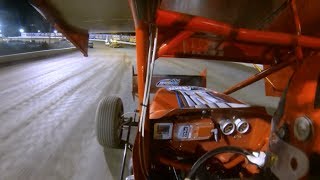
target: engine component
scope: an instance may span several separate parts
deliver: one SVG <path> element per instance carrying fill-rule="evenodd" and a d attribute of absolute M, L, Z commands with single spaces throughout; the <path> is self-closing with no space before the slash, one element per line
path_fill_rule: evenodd
<path fill-rule="evenodd" d="M 238 119 L 235 120 L 234 123 L 236 127 L 237 132 L 241 133 L 242 134 L 246 133 L 249 129 L 250 125 L 246 120 L 238 118 Z"/>
<path fill-rule="evenodd" d="M 235 130 L 235 125 L 231 120 L 227 119 L 223 119 L 219 121 L 220 128 L 222 132 L 224 135 L 228 135 L 232 134 Z"/>

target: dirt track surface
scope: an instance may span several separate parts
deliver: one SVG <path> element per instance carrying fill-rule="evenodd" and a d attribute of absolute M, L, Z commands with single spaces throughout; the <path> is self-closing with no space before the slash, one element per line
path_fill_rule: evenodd
<path fill-rule="evenodd" d="M 0 150 L 0 180 L 7 180 L 32 180 L 55 179 L 64 180 L 111 179 L 110 171 L 119 171 L 119 167 L 107 167 L 102 150 L 96 141 L 94 117 L 98 101 L 105 95 L 114 95 L 122 97 L 126 102 L 125 107 L 128 111 L 133 105 L 132 101 L 129 81 L 131 76 L 131 59 L 134 55 L 134 49 L 124 51 L 120 50 L 106 49 L 102 46 L 90 50 L 90 57 L 85 58 L 78 52 L 57 57 L 5 67 L 1 67 L 0 72 Z M 114 162 L 118 162 L 119 152 L 114 150 L 116 154 Z"/>
<path fill-rule="evenodd" d="M 106 165 L 102 149 L 96 141 L 94 116 L 99 99 L 106 95 L 114 95 L 119 96 L 124 100 L 125 111 L 132 111 L 136 107 L 131 96 L 131 66 L 135 59 L 135 49 L 112 49 L 95 45 L 94 49 L 90 49 L 88 58 L 84 57 L 78 52 L 61 56 L 35 61 L 0 67 L 0 180 L 87 180 L 117 179 L 120 167 L 121 150 L 111 150 Z M 208 87 L 221 91 L 236 82 L 243 79 L 253 73 L 254 71 L 239 65 L 216 62 L 198 61 L 188 61 L 184 62 L 180 60 L 164 60 L 158 62 L 155 72 L 161 74 L 197 74 L 205 67 L 212 69 L 208 74 Z M 259 83 L 254 86 L 238 92 L 234 96 L 248 102 L 266 106 L 273 110 L 277 104 L 277 98 L 264 98 L 263 93 L 263 84 Z"/>

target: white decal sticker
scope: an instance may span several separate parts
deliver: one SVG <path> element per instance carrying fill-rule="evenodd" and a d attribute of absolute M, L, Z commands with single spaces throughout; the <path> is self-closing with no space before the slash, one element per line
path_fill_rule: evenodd
<path fill-rule="evenodd" d="M 171 139 L 172 137 L 172 135 L 173 123 L 155 123 L 154 126 L 154 139 L 160 139 L 164 140 Z"/>
<path fill-rule="evenodd" d="M 180 79 L 163 79 L 159 81 L 158 81 L 156 85 L 156 87 L 160 87 L 175 86 L 179 86 L 180 82 Z"/>
<path fill-rule="evenodd" d="M 190 138 L 190 134 L 191 136 L 190 132 L 191 128 L 189 125 L 184 125 L 179 127 L 178 128 L 178 137 L 179 139 L 183 139 Z"/>

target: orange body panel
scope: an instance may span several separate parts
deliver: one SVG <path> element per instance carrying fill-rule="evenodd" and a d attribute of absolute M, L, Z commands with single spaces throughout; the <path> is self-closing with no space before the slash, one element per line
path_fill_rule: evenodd
<path fill-rule="evenodd" d="M 150 119 L 158 119 L 166 115 L 168 115 L 175 110 L 179 109 L 179 105 L 178 104 L 176 95 L 174 92 L 166 90 L 165 88 L 160 88 L 156 93 L 152 102 L 150 106 Z M 225 100 L 229 102 L 236 103 L 243 103 L 229 96 L 212 91 L 215 95 L 216 96 Z"/>
<path fill-rule="evenodd" d="M 177 102 L 175 93 L 167 91 L 166 89 L 162 88 L 157 91 L 155 95 L 152 103 L 150 107 L 150 119 L 157 119 L 161 117 L 166 114 L 172 110 L 177 108 L 179 107 L 178 102 Z"/>
<path fill-rule="evenodd" d="M 316 92 L 319 81 L 320 73 L 320 56 L 312 56 L 303 60 L 303 62 L 294 74 L 289 85 L 287 95 L 286 93 L 285 106 L 283 116 L 279 125 L 280 126 L 285 123 L 289 125 L 290 140 L 291 144 L 292 144 L 308 154 L 316 153 L 320 154 L 320 108 L 315 107 L 316 101 Z M 312 122 L 313 131 L 309 139 L 303 142 L 298 140 L 294 135 L 294 123 L 297 118 L 303 116 L 307 116 Z"/>
<path fill-rule="evenodd" d="M 204 109 L 197 113 L 194 109 L 190 109 L 189 114 L 185 115 L 176 110 L 180 108 L 178 103 L 176 94 L 163 88 L 157 91 L 150 107 L 150 121 L 155 123 L 164 122 L 166 123 L 173 122 L 173 132 L 175 132 L 175 128 L 181 124 L 197 124 L 218 122 L 222 119 L 228 118 L 232 119 L 233 116 L 246 119 L 246 120 L 250 125 L 250 130 L 244 134 L 234 133 L 228 136 L 222 135 L 216 143 L 213 139 L 212 130 L 215 128 L 220 128 L 212 125 L 203 129 L 203 137 L 207 136 L 212 138 L 199 141 L 185 141 L 174 138 L 167 142 L 163 140 L 152 140 L 152 147 L 158 147 L 150 149 L 154 152 L 151 154 L 156 154 L 152 159 L 155 161 L 159 160 L 161 163 L 177 168 L 175 169 L 185 170 L 191 167 L 191 164 L 186 164 L 170 158 L 170 154 L 178 154 L 183 157 L 185 155 L 197 156 L 220 147 L 229 146 L 236 146 L 247 150 L 258 151 L 265 150 L 269 140 L 271 116 L 267 115 L 264 109 L 258 109 L 254 107 L 250 107 L 242 109 L 224 108 L 226 109 L 213 109 L 209 110 Z M 225 168 L 230 169 L 243 162 L 243 166 L 253 173 L 260 172 L 255 168 L 249 166 L 242 156 L 234 156 L 234 154 L 227 153 L 217 156 Z M 215 93 L 214 95 L 224 99 L 228 102 L 242 103 L 234 99 L 223 94 Z M 158 148 L 163 148 L 169 146 L 172 152 L 168 151 L 159 151 Z M 199 116 L 202 111 L 210 111 L 209 115 L 203 116 Z M 188 111 L 181 109 L 182 113 Z"/>
<path fill-rule="evenodd" d="M 287 86 L 290 79 L 294 71 L 294 67 L 293 66 L 289 66 L 285 68 L 280 70 L 281 71 L 275 72 L 273 73 L 268 76 L 267 76 L 274 86 L 274 88 L 270 83 L 269 84 L 265 78 L 265 92 L 267 96 L 274 96 L 279 97 L 282 95 L 283 91 Z M 270 67 L 269 65 L 265 65 L 264 68 L 265 69 L 269 68 Z"/>

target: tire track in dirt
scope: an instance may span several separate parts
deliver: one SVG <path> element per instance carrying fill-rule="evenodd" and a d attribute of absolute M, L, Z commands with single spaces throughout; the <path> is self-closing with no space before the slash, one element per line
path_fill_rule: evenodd
<path fill-rule="evenodd" d="M 58 86 L 66 81 L 67 81 L 91 69 L 92 68 L 96 68 L 96 66 L 98 63 L 95 64 L 90 66 L 73 73 L 68 76 L 65 77 L 63 74 L 57 77 L 52 77 L 52 82 L 48 82 L 50 83 L 45 85 L 42 83 L 38 84 L 39 88 L 39 90 L 34 92 L 34 91 L 29 92 L 32 94 L 30 96 L 26 96 L 27 92 L 23 94 L 19 94 L 17 97 L 16 94 L 13 94 L 14 97 L 12 98 L 10 97 L 9 105 L 2 107 L 3 109 L 0 108 L 0 116 L 2 116 L 7 113 L 11 110 L 16 110 L 17 108 L 18 107 L 33 99 L 46 93 L 55 87 Z M 10 104 L 11 101 L 14 104 Z"/>
<path fill-rule="evenodd" d="M 91 66 L 85 70 L 91 70 L 86 72 L 82 71 L 61 81 L 50 88 L 47 88 L 43 91 L 20 103 L 15 106 L 14 105 L 14 109 L 10 109 L 11 113 L 6 116 L 3 114 L 0 115 L 6 119 L 16 118 L 17 122 L 20 122 L 18 126 L 13 126 L 12 128 L 13 123 L 7 120 L 6 123 L 2 123 L 2 126 L 0 128 L 0 140 L 4 140 L 8 138 L 8 134 L 3 133 L 9 131 L 9 132 L 13 131 L 14 132 L 18 131 L 21 127 L 27 126 L 32 121 L 33 117 L 39 114 L 49 106 L 60 100 L 66 94 L 80 87 L 84 82 L 88 81 L 90 77 L 94 76 L 94 73 L 103 70 L 104 67 L 95 66 Z M 16 112 L 23 110 L 24 108 L 24 112 L 22 116 L 16 116 Z M 82 78 L 78 78 L 76 76 L 81 74 Z M 23 107 L 34 107 L 32 108 L 25 108 Z M 89 75 L 89 77 L 85 76 Z"/>
<path fill-rule="evenodd" d="M 12 85 L 11 81 L 18 81 L 23 82 L 26 80 L 30 79 L 30 77 L 24 76 L 26 75 L 32 76 L 31 78 L 35 78 L 37 75 L 49 70 L 58 68 L 57 64 L 58 65 L 62 65 L 60 67 L 64 65 L 68 65 L 70 61 L 71 65 L 75 61 L 79 62 L 83 60 L 83 58 L 74 58 L 74 53 L 71 54 L 69 54 L 65 55 L 63 59 L 60 56 L 48 58 L 48 59 L 31 62 L 25 63 L 19 63 L 14 65 L 8 66 L 1 66 L 0 64 L 0 77 L 1 90 L 3 85 Z M 12 79 L 12 77 L 19 77 L 16 79 Z M 24 75 L 23 77 L 19 76 L 22 74 Z"/>
<path fill-rule="evenodd" d="M 17 86 L 22 86 L 22 84 L 26 84 L 29 85 L 29 82 L 37 81 L 39 77 L 40 78 L 46 76 L 51 73 L 56 73 L 54 72 L 60 71 L 67 68 L 70 68 L 70 66 L 74 66 L 74 64 L 79 62 L 83 60 L 81 59 L 82 60 L 74 61 L 76 60 L 70 61 L 68 61 L 64 64 L 60 62 L 55 64 L 50 64 L 52 65 L 46 68 L 41 68 L 41 70 L 38 70 L 35 72 L 24 73 L 25 76 L 17 81 L 11 82 L 12 80 L 12 76 L 16 76 L 14 75 L 8 75 L 6 76 L 10 76 L 6 78 L 0 75 L 1 78 L 0 81 L 1 86 L 0 93 L 1 94 L 8 91 L 12 89 L 17 89 Z M 29 71 L 33 71 L 35 70 L 31 70 Z"/>
<path fill-rule="evenodd" d="M 87 67 L 93 64 L 97 66 L 72 78 L 51 89 L 46 92 L 36 96 L 3 114 L 0 114 L 0 120 L 1 124 L 0 129 L 0 141 L 0 180 L 44 180 L 58 180 L 62 179 L 83 180 L 92 179 L 96 180 L 111 179 L 118 177 L 118 164 L 120 161 L 113 162 L 114 165 L 106 164 L 102 150 L 96 139 L 94 118 L 97 105 L 100 99 L 106 95 L 116 95 L 122 98 L 126 107 L 136 106 L 132 103 L 131 90 L 131 59 L 129 63 L 124 60 L 123 55 L 126 49 L 115 50 L 111 49 L 106 49 L 103 45 L 103 49 L 98 47 L 93 49 L 89 49 L 90 55 L 84 62 L 80 62 L 80 66 L 75 63 L 76 68 L 83 69 L 81 65 Z M 30 66 L 28 71 L 24 70 L 22 66 L 18 68 L 11 68 L 18 72 L 10 73 L 15 79 L 11 82 L 0 87 L 5 87 L 12 88 L 8 86 L 24 80 L 28 81 L 30 77 L 34 77 L 36 81 L 41 81 L 42 74 L 53 69 L 44 62 L 38 61 L 33 63 L 28 62 L 26 65 Z M 8 94 L 8 96 L 0 96 L 2 104 L 1 108 L 9 105 L 18 103 L 20 95 L 24 99 L 31 96 L 40 91 L 44 86 L 35 87 L 30 85 L 32 80 L 23 85 L 34 88 L 33 92 L 14 91 L 15 96 Z M 110 151 L 112 158 L 109 160 L 118 160 L 121 156 L 121 151 Z M 65 61 L 59 59 L 59 63 L 54 63 L 54 66 L 59 66 L 61 70 L 65 67 L 60 64 Z M 43 76 L 51 76 L 63 71 L 55 71 L 58 73 L 49 73 Z M 131 55 L 130 58 L 134 58 L 135 50 L 130 50 Z M 31 75 L 27 74 L 36 70 L 42 71 Z M 52 77 L 48 77 L 45 84 L 48 85 Z M 84 59 L 79 55 L 73 55 L 77 58 Z M 110 173 L 113 169 L 117 175 Z M 10 95 L 13 99 L 7 99 Z M 0 74 L 4 72 L 0 69 Z M 12 104 L 11 100 L 16 101 Z M 20 74 L 18 71 L 24 71 Z"/>
<path fill-rule="evenodd" d="M 10 87 L 8 87 L 0 91 L 0 98 L 3 97 L 7 97 L 8 99 L 8 95 L 15 95 L 21 91 L 21 92 L 26 91 L 33 91 L 33 89 L 35 89 L 40 85 L 42 85 L 46 83 L 50 83 L 47 80 L 52 81 L 59 78 L 57 76 L 62 77 L 66 76 L 68 72 L 68 74 L 72 74 L 74 70 L 79 70 L 79 67 L 75 67 L 73 63 L 70 63 L 65 66 L 61 67 L 63 68 L 57 67 L 50 71 L 39 75 L 32 78 L 29 78 L 25 80 Z"/>
<path fill-rule="evenodd" d="M 73 162 L 79 158 L 74 157 L 70 160 L 69 155 L 67 157 L 63 155 L 67 152 L 72 154 L 72 151 L 83 145 L 83 138 L 89 138 L 90 140 L 85 142 L 87 143 L 93 139 L 91 138 L 95 138 L 94 133 L 94 127 L 90 128 L 90 130 L 86 129 L 89 125 L 94 126 L 93 117 L 91 121 L 87 119 L 83 118 L 77 121 L 74 116 L 73 118 L 74 121 L 69 121 L 68 129 L 64 128 L 64 133 L 60 131 L 58 133 L 64 136 L 59 139 L 55 139 L 55 145 L 58 152 L 51 154 L 45 161 L 45 152 L 38 152 L 37 155 L 39 157 L 33 157 L 36 159 L 40 159 L 43 165 L 35 167 L 25 164 L 22 169 L 18 171 L 17 179 L 32 179 L 40 179 L 44 177 L 54 177 L 54 179 L 68 179 L 72 176 L 73 172 L 72 171 L 74 164 Z M 83 100 L 83 96 L 78 95 L 82 93 L 87 90 L 86 89 L 103 82 L 107 79 L 103 79 L 105 68 L 100 71 L 95 73 L 95 75 L 99 74 L 97 78 L 95 78 L 87 85 L 82 84 L 82 85 L 74 94 L 63 97 L 69 97 L 69 100 L 63 100 L 64 104 L 66 103 L 70 105 L 68 109 L 73 108 L 75 113 L 83 111 L 77 108 L 75 109 L 74 103 L 81 102 Z M 114 73 L 110 76 L 108 76 L 108 86 L 114 85 L 112 84 L 116 81 L 112 81 L 119 77 L 117 73 Z M 94 95 L 95 96 L 88 97 L 90 102 L 94 101 L 98 102 L 98 94 Z M 120 66 L 117 66 L 111 70 L 118 72 L 121 67 L 121 63 Z M 50 168 L 52 165 L 57 166 L 54 174 L 50 175 L 54 169 Z M 84 103 L 79 108 L 83 106 L 84 108 L 88 106 L 88 104 Z M 60 166 L 68 166 L 67 171 Z M 71 112 L 66 112 L 64 116 L 68 116 Z M 70 147 L 70 142 L 76 142 L 71 145 Z M 70 123 L 73 124 L 70 130 Z M 51 125 L 46 127 L 54 128 Z M 39 132 L 41 130 L 35 130 L 35 132 Z M 64 143 L 59 146 L 59 142 Z M 49 173 L 44 175 L 42 172 Z M 82 113 L 87 115 L 87 112 Z M 92 134 L 87 136 L 87 133 Z M 52 146 L 49 150 L 52 151 Z M 51 111 L 55 111 L 52 108 Z M 62 151 L 58 150 L 62 148 Z M 30 164 L 34 164 L 31 161 Z M 34 120 L 32 123 L 35 124 Z M 62 103 L 62 99 L 60 102 Z M 106 69 L 108 70 L 111 68 Z M 53 162 L 58 161 L 55 163 Z"/>
<path fill-rule="evenodd" d="M 85 169 L 86 169 L 91 158 L 92 154 L 89 154 L 90 148 L 89 147 L 94 145 L 99 151 L 101 147 L 97 143 L 95 132 L 95 112 L 97 105 L 99 101 L 102 97 L 105 91 L 108 95 L 112 95 L 120 92 L 115 88 L 121 83 L 120 79 L 123 79 L 124 75 L 123 71 L 126 67 L 124 65 L 121 61 L 120 64 L 117 68 L 105 75 L 104 84 L 106 88 L 100 89 L 100 93 L 95 95 L 95 97 L 88 106 L 93 107 L 88 109 L 81 115 L 82 117 L 75 126 L 71 129 L 69 134 L 65 136 L 65 138 L 63 142 L 56 151 L 54 156 L 50 157 L 42 167 L 44 167 L 38 170 L 39 174 L 35 174 L 32 178 L 37 177 L 41 177 L 43 173 L 48 174 L 52 176 L 55 174 L 60 174 L 59 178 L 66 179 L 72 179 L 77 180 L 90 178 L 90 175 L 86 178 L 82 176 L 77 176 Z M 58 166 L 54 166 L 59 173 L 53 173 L 52 170 L 52 162 L 56 162 L 54 164 L 60 164 L 61 161 L 66 161 L 67 162 L 63 165 L 71 168 L 65 168 L 62 169 Z M 66 156 L 62 158 L 59 154 L 65 153 L 66 154 L 72 154 L 75 150 L 76 149 L 78 153 L 72 156 Z M 67 145 L 73 142 L 72 147 Z M 101 158 L 103 158 L 103 154 L 101 154 Z M 94 83 L 97 85 L 101 83 Z M 81 132 L 81 135 L 78 134 Z M 77 164 L 76 166 L 73 164 Z M 68 169 L 68 171 L 64 170 Z"/>

